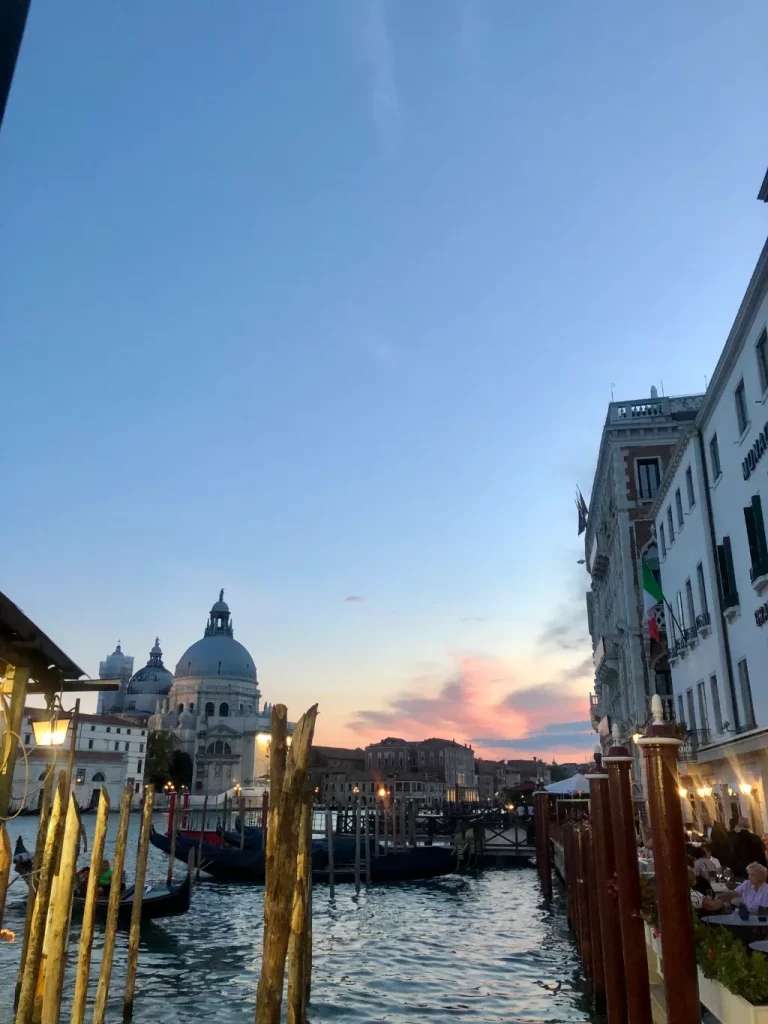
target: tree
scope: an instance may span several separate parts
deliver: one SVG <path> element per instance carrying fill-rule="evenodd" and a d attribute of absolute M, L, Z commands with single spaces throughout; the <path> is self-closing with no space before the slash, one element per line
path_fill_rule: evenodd
<path fill-rule="evenodd" d="M 147 782 L 153 783 L 159 792 L 171 776 L 171 759 L 176 750 L 176 740 L 172 733 L 165 731 L 156 731 L 149 734 L 147 746 L 147 755 L 145 771 L 145 778 Z"/>
<path fill-rule="evenodd" d="M 184 751 L 174 749 L 171 754 L 169 762 L 169 770 L 168 774 L 176 789 L 180 790 L 183 785 L 191 789 L 193 770 L 193 764 L 192 759 L 189 754 Z"/>

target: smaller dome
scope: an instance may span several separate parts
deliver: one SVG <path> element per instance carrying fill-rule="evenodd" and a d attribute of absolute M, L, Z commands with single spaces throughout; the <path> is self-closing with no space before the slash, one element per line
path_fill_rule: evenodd
<path fill-rule="evenodd" d="M 230 610 L 227 604 L 223 599 L 224 591 L 222 587 L 218 601 L 214 603 L 211 609 L 211 615 L 221 614 L 228 615 Z"/>
<path fill-rule="evenodd" d="M 150 652 L 149 660 L 146 665 L 135 673 L 129 681 L 127 689 L 128 694 L 140 694 L 144 695 L 165 696 L 169 691 L 173 682 L 173 675 L 164 665 L 162 661 L 162 651 L 159 644 L 159 638 L 156 638 L 155 643 Z"/>

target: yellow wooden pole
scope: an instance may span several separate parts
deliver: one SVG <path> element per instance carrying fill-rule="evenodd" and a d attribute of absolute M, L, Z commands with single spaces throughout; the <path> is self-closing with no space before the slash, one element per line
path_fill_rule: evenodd
<path fill-rule="evenodd" d="M 271 801 L 268 840 L 264 902 L 264 922 L 262 967 L 257 990 L 256 1024 L 279 1024 L 287 950 L 289 940 L 296 872 L 299 827 L 304 792 L 308 777 L 309 760 L 317 713 L 317 705 L 313 705 L 301 718 L 296 726 L 286 761 L 281 790 L 276 799 L 277 805 L 275 819 L 271 815 L 275 804 Z M 270 844 L 273 861 L 269 860 Z"/>
<path fill-rule="evenodd" d="M 102 787 L 98 804 L 86 895 L 80 935 L 78 960 L 76 972 L 75 992 L 71 1015 L 71 1024 L 83 1024 L 84 1020 L 90 968 L 98 887 L 98 878 L 104 851 L 110 806 L 107 789 Z"/>
<path fill-rule="evenodd" d="M 4 679 L 0 684 L 0 691 L 11 700 L 0 748 L 0 818 L 7 818 L 9 811 L 17 752 L 20 744 L 20 733 L 25 701 L 29 670 L 25 667 L 7 664 Z"/>
<path fill-rule="evenodd" d="M 52 885 L 65 819 L 62 787 L 57 787 L 46 835 L 45 844 L 31 919 L 28 945 L 25 960 L 21 968 L 21 985 L 16 1020 L 16 1024 L 31 1024 L 48 913 Z"/>
<path fill-rule="evenodd" d="M 311 895 L 312 873 L 311 848 L 313 795 L 311 791 L 305 796 L 301 810 L 296 873 L 292 912 L 288 960 L 287 1024 L 305 1024 L 312 963 L 311 930 Z"/>
<path fill-rule="evenodd" d="M 93 1024 L 104 1024 L 112 969 L 119 909 L 122 894 L 121 885 L 130 816 L 130 810 L 132 795 L 132 785 L 127 785 L 123 792 L 120 808 L 120 816 L 114 856 L 106 922 L 104 932 L 104 943 L 93 1017 Z"/>
<path fill-rule="evenodd" d="M 134 893 L 131 918 L 128 949 L 127 975 L 123 1006 L 123 1023 L 129 1024 L 133 1016 L 133 1005 L 139 948 L 141 921 L 141 912 L 151 829 L 154 797 L 154 785 L 148 784 L 145 789 L 143 810 L 136 865 Z"/>
<path fill-rule="evenodd" d="M 0 929 L 2 926 L 6 899 L 12 860 L 11 845 L 4 822 L 0 824 Z"/>
<path fill-rule="evenodd" d="M 70 793 L 55 894 L 52 901 L 53 909 L 46 939 L 47 951 L 42 1009 L 41 1024 L 58 1024 L 69 933 L 69 927 L 80 836 L 80 821 L 75 797 Z"/>

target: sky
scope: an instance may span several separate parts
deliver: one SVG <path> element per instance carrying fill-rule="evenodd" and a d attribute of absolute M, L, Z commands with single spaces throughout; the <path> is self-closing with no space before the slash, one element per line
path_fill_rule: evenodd
<path fill-rule="evenodd" d="M 609 398 L 698 392 L 716 362 L 766 233 L 766 210 L 755 198 L 768 161 L 765 144 L 766 4 L 569 2 L 357 0 L 133 0 L 126 2 L 34 0 L 0 139 L 0 374 L 3 412 L 0 586 L 91 676 L 119 638 L 140 667 L 158 634 L 170 668 L 201 632 L 221 586 L 232 610 L 236 636 L 253 653 L 265 699 L 287 703 L 292 717 L 319 701 L 318 742 L 356 746 L 388 735 L 453 737 L 488 755 L 584 760 L 595 744 L 587 722 L 591 662 L 573 495 L 577 484 L 588 494 Z"/>

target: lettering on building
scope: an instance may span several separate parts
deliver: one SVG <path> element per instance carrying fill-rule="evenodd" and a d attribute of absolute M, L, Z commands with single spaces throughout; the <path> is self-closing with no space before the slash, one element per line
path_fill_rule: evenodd
<path fill-rule="evenodd" d="M 762 456 L 768 447 L 768 422 L 764 427 L 748 452 L 742 463 L 743 479 L 747 480 L 754 471 Z"/>
<path fill-rule="evenodd" d="M 766 602 L 755 611 L 755 621 L 758 626 L 764 626 L 768 620 L 768 602 Z"/>

